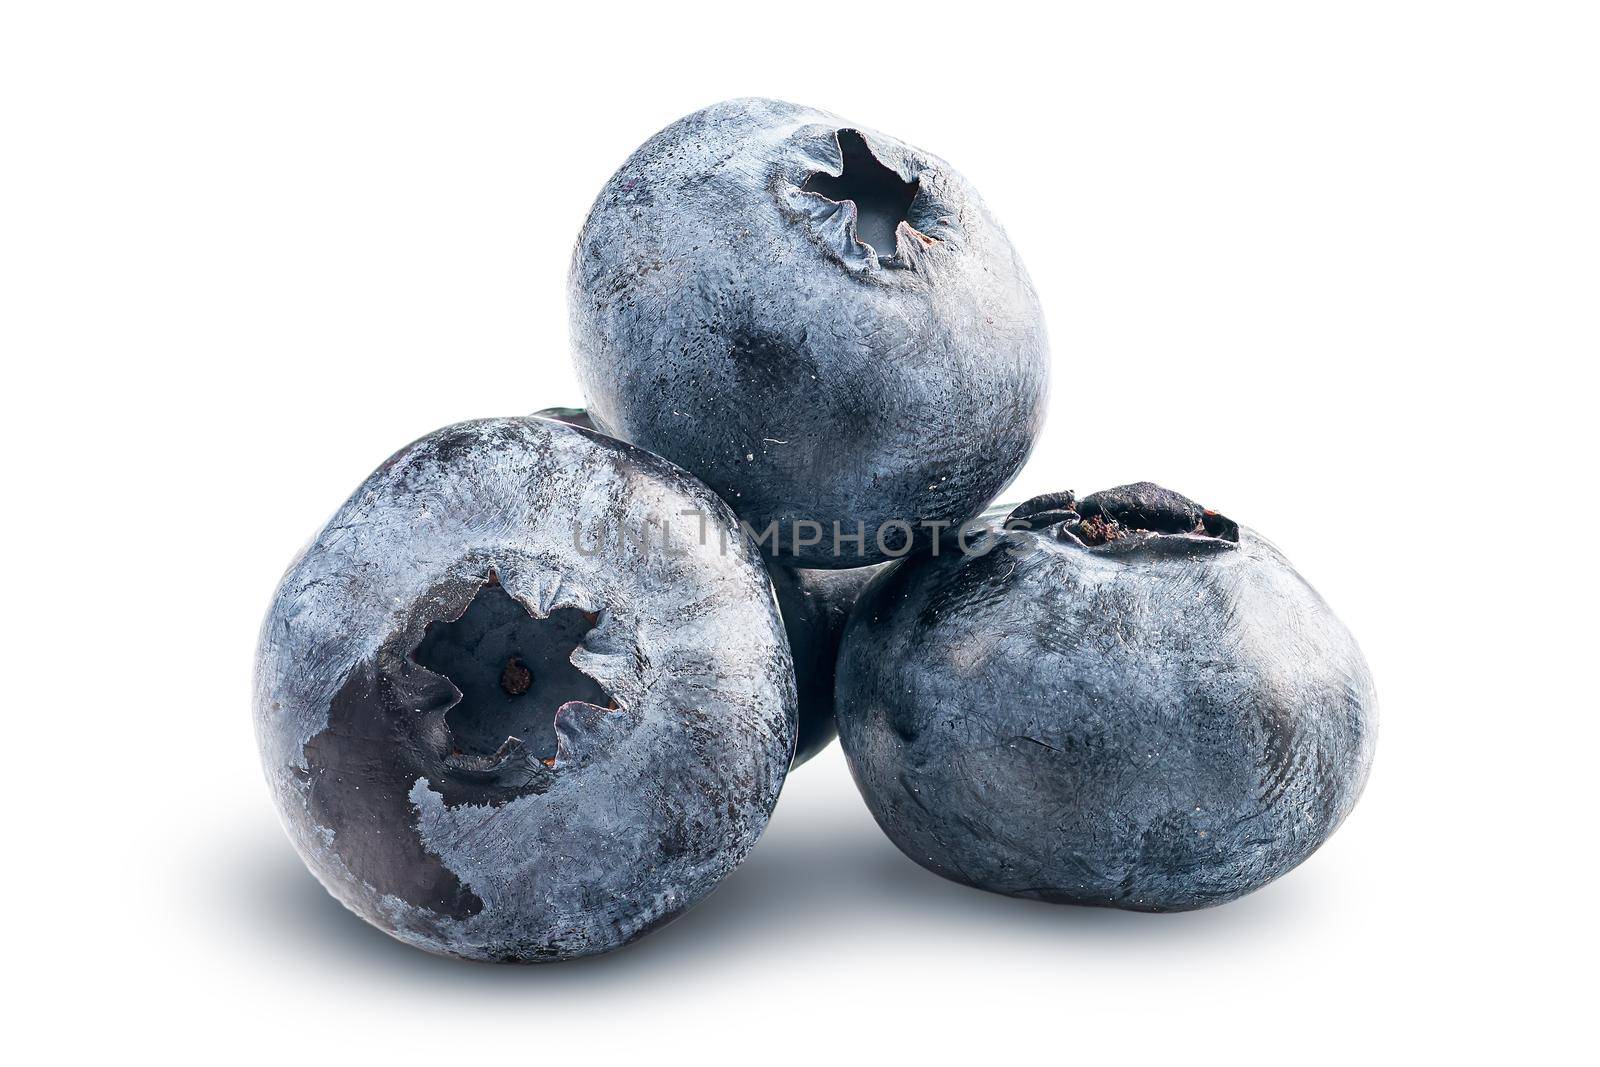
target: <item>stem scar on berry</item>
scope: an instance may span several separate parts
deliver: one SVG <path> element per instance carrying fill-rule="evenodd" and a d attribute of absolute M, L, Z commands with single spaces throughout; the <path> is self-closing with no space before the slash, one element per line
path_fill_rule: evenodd
<path fill-rule="evenodd" d="M 838 176 L 821 172 L 813 174 L 801 187 L 802 191 L 815 193 L 835 202 L 852 202 L 857 209 L 856 232 L 858 240 L 869 247 L 881 258 L 894 257 L 897 247 L 896 232 L 901 221 L 910 225 L 910 208 L 920 190 L 920 182 L 915 179 L 908 181 L 880 161 L 873 153 L 861 133 L 852 129 L 840 129 L 837 135 L 842 157 L 842 170 Z"/>
<path fill-rule="evenodd" d="M 556 608 L 546 620 L 534 617 L 521 602 L 509 595 L 496 579 L 486 583 L 457 620 L 429 624 L 424 639 L 411 656 L 415 663 L 448 679 L 462 695 L 445 715 L 455 752 L 465 756 L 491 756 L 502 751 L 508 741 L 517 740 L 528 746 L 532 758 L 552 759 L 556 751 L 555 712 L 564 703 L 576 700 L 607 709 L 615 704 L 601 685 L 571 664 L 570 656 L 595 623 L 595 616 L 575 608 Z"/>

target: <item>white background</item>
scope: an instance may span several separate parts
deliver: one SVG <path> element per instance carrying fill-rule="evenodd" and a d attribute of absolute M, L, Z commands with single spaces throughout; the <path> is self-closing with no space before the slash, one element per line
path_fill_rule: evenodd
<path fill-rule="evenodd" d="M 1519 3 L 952 5 L 356 5 L 10 4 L 0 18 L 0 314 L 6 433 L 7 952 L 12 1047 L 46 1056 L 134 1050 L 270 1062 L 552 1061 L 615 1046 L 668 1061 L 959 1057 L 970 1062 L 1301 1062 L 1395 1053 L 1573 1056 L 1578 1021 L 1593 1012 L 1595 794 L 1594 372 L 1600 345 L 1600 39 L 1592 6 Z M 1010 497 L 1154 478 L 1256 527 L 1282 546 L 1364 643 L 1383 703 L 1371 788 L 1343 830 L 1303 867 L 1248 899 L 1199 914 L 1148 916 L 1015 902 L 944 883 L 897 854 L 859 803 L 837 747 L 793 775 L 765 840 L 717 894 L 677 923 L 608 958 L 538 969 L 466 965 L 407 950 L 343 912 L 303 870 L 278 826 L 253 754 L 248 684 L 256 629 L 282 567 L 343 499 L 390 451 L 445 422 L 580 401 L 567 361 L 564 280 L 572 238 L 602 181 L 653 130 L 717 98 L 774 95 L 824 107 L 941 154 L 975 181 L 1028 262 L 1049 318 L 1056 367 L 1048 432 Z"/>

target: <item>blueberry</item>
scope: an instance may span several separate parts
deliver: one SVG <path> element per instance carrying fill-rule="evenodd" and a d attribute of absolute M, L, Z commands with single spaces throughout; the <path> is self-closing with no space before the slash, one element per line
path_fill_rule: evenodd
<path fill-rule="evenodd" d="M 837 734 L 834 716 L 835 666 L 846 620 L 857 596 L 881 566 L 840 570 L 772 568 L 771 574 L 796 671 L 798 706 L 798 735 L 794 764 L 798 766 L 825 748 Z"/>
<path fill-rule="evenodd" d="M 944 161 L 895 139 L 812 109 L 769 99 L 726 101 L 680 119 L 639 148 L 603 188 L 580 234 L 570 272 L 571 331 L 578 374 L 597 426 L 688 468 L 731 504 L 770 557 L 791 566 L 838 568 L 882 561 L 977 513 L 1019 471 L 1041 425 L 1047 388 L 1048 352 L 1040 307 L 1016 251 L 970 185 Z"/>
<path fill-rule="evenodd" d="M 1076 500 L 1069 493 L 1037 498 L 1013 511 L 1014 529 L 978 537 L 969 553 L 944 551 L 894 563 L 864 591 L 847 624 L 838 663 L 837 712 L 841 741 L 856 781 L 879 824 L 907 855 L 940 875 L 986 890 L 1042 900 L 1155 911 L 1197 908 L 1234 899 L 1291 870 L 1329 837 L 1354 806 L 1368 775 L 1376 729 L 1375 693 L 1366 665 L 1351 635 L 1277 550 L 1254 532 L 1161 488 L 1143 482 Z"/>
<path fill-rule="evenodd" d="M 293 842 L 318 879 L 348 908 L 405 942 L 436 952 L 477 959 L 529 961 L 565 959 L 613 950 L 672 918 L 707 894 L 747 853 L 765 826 L 791 759 L 796 731 L 792 665 L 765 567 L 723 503 L 679 468 L 632 447 L 560 422 L 518 417 L 465 423 L 436 432 L 394 455 L 363 484 L 288 570 L 263 626 L 256 675 L 256 726 L 266 773 Z"/>

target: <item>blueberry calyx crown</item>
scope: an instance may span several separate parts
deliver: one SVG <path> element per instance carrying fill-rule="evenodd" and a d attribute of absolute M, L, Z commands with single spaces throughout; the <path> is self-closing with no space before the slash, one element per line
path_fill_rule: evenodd
<path fill-rule="evenodd" d="M 922 175 L 906 176 L 880 159 L 859 129 L 841 128 L 831 131 L 840 158 L 837 174 L 831 169 L 812 169 L 800 185 L 786 185 L 779 193 L 780 202 L 791 216 L 799 221 L 826 253 L 853 272 L 915 269 L 917 253 L 938 243 L 940 238 L 927 230 L 941 227 L 941 213 L 925 195 Z"/>
<path fill-rule="evenodd" d="M 836 175 L 820 172 L 812 174 L 801 187 L 803 191 L 816 193 L 836 203 L 850 202 L 856 204 L 856 239 L 875 250 L 880 259 L 888 259 L 896 254 L 898 224 L 910 222 L 910 208 L 919 190 L 919 180 L 907 180 L 878 160 L 861 134 L 854 129 L 840 129 L 837 134 L 842 160 L 841 173 Z"/>
<path fill-rule="evenodd" d="M 1060 540 L 1070 538 L 1087 547 L 1098 547 L 1123 540 L 1133 535 L 1203 537 L 1236 543 L 1240 537 L 1238 523 L 1181 495 L 1150 482 L 1140 482 L 1096 492 L 1078 500 L 1072 491 L 1042 494 L 1017 505 L 1006 519 L 1006 527 L 1040 531 L 1052 527 Z"/>

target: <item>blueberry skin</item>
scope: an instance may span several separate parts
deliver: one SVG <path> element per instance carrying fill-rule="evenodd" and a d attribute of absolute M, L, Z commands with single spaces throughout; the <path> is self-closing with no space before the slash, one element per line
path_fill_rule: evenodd
<path fill-rule="evenodd" d="M 835 670 L 842 636 L 851 608 L 869 580 L 883 565 L 845 570 L 800 569 L 772 567 L 771 574 L 795 667 L 798 703 L 798 736 L 793 766 L 798 766 L 824 749 L 837 735 L 834 712 Z"/>
<path fill-rule="evenodd" d="M 879 824 L 905 854 L 940 875 L 984 890 L 1047 901 L 1155 911 L 1199 908 L 1236 899 L 1294 868 L 1331 835 L 1355 804 L 1368 775 L 1376 731 L 1376 695 L 1365 663 L 1351 635 L 1276 549 L 1254 532 L 1196 507 L 1189 532 L 1161 533 L 1139 527 L 1182 525 L 1160 505 L 1146 523 L 1130 517 L 1138 505 L 1108 517 L 1063 495 L 1017 509 L 1043 528 L 997 532 L 975 546 L 987 554 L 924 556 L 892 565 L 863 593 L 847 625 L 839 660 L 836 704 L 841 741 L 857 784 Z M 1098 524 L 1121 517 L 1109 540 Z"/>
<path fill-rule="evenodd" d="M 911 523 L 918 546 L 933 540 L 921 521 L 957 524 L 978 513 L 1019 471 L 1043 422 L 1049 354 L 1041 309 L 1017 252 L 970 185 L 942 159 L 824 112 L 774 100 L 739 98 L 685 116 L 653 137 L 629 158 L 601 191 L 578 238 L 568 282 L 571 335 L 578 376 L 597 427 L 683 465 L 722 496 L 759 537 L 775 520 L 783 541 L 762 551 L 785 566 L 840 568 L 883 562 L 904 544 L 902 529 L 888 526 L 882 547 L 876 533 L 895 520 Z M 789 533 L 804 519 L 822 524 L 822 543 L 797 549 Z M 847 536 L 865 528 L 866 548 L 832 548 L 833 523 Z M 868 210 L 858 230 L 858 201 Z"/>
<path fill-rule="evenodd" d="M 796 727 L 792 664 L 760 553 L 739 535 L 728 508 L 692 477 L 663 460 L 597 434 L 543 419 L 509 418 L 461 423 L 421 439 L 386 461 L 351 497 L 285 574 L 262 629 L 255 680 L 256 731 L 266 775 L 291 838 L 307 865 L 337 899 L 371 923 L 413 946 L 465 958 L 524 962 L 567 959 L 615 949 L 673 918 L 707 894 L 747 853 L 766 825 L 792 756 Z M 505 610 L 533 616 L 521 625 L 557 627 L 577 643 L 543 726 L 554 752 L 546 763 L 532 742 L 511 738 L 495 753 L 454 735 L 445 714 L 474 690 L 421 664 L 466 663 L 500 635 Z M 439 635 L 492 597 L 503 614 L 450 649 L 434 650 Z M 551 664 L 532 656 L 505 667 L 506 694 L 538 684 Z M 668 525 L 673 555 L 653 543 L 600 535 Z M 702 547 L 686 511 L 704 514 L 714 535 Z"/>

